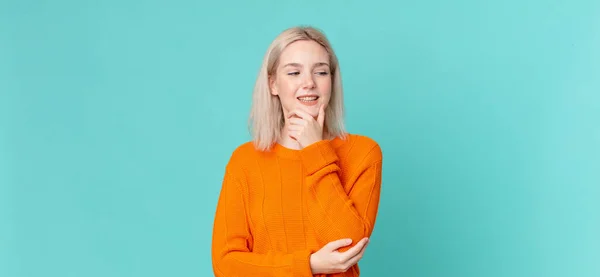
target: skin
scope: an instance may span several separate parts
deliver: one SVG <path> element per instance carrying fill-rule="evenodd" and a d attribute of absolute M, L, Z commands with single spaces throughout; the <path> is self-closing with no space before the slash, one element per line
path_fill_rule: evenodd
<path fill-rule="evenodd" d="M 285 48 L 280 57 L 278 67 L 275 74 L 270 79 L 271 94 L 278 96 L 281 102 L 285 120 L 285 126 L 282 131 L 282 136 L 278 142 L 283 146 L 293 149 L 301 149 L 313 143 L 322 139 L 322 122 L 316 122 L 321 108 L 326 109 L 331 95 L 332 82 L 329 61 L 329 55 L 323 47 L 314 41 L 296 41 Z M 319 96 L 318 103 L 313 106 L 304 106 L 296 97 L 311 94 Z M 311 117 L 315 122 L 310 122 Z"/>
<path fill-rule="evenodd" d="M 285 121 L 281 138 L 277 141 L 281 145 L 291 149 L 302 149 L 323 139 L 323 129 L 326 108 L 331 96 L 332 80 L 329 61 L 329 55 L 325 48 L 312 40 L 303 40 L 294 42 L 286 47 L 280 57 L 279 64 L 274 75 L 270 77 L 269 83 L 271 94 L 278 96 L 281 102 Z M 311 255 L 310 260 L 311 269 L 313 274 L 327 274 L 345 272 L 360 260 L 363 256 L 368 242 L 368 238 L 363 238 L 347 251 L 341 252 L 337 249 L 353 244 L 351 239 L 343 239 L 330 242 L 316 252 Z M 307 95 L 315 95 L 319 97 L 316 104 L 311 106 L 304 105 L 296 98 Z"/>

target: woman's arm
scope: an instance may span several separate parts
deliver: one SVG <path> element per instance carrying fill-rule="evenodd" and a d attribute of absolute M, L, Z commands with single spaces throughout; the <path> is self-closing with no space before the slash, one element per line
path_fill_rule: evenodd
<path fill-rule="evenodd" d="M 351 187 L 350 192 L 346 192 L 339 176 L 340 168 L 337 163 L 339 159 L 334 149 L 327 140 L 321 140 L 302 149 L 301 154 L 303 164 L 306 170 L 306 180 L 308 191 L 307 207 L 311 224 L 315 228 L 318 238 L 322 244 L 341 238 L 351 238 L 354 244 L 358 242 L 364 237 L 369 237 L 372 233 L 377 213 L 380 195 L 382 162 L 382 154 L 379 145 L 374 142 L 366 143 L 356 144 L 352 147 L 369 147 L 368 153 L 364 156 L 352 161 L 352 166 L 357 168 L 354 184 L 346 184 L 346 187 Z"/>
<path fill-rule="evenodd" d="M 288 254 L 274 252 L 259 254 L 251 252 L 253 242 L 243 197 L 240 187 L 241 183 L 230 172 L 226 172 L 223 182 L 216 210 L 212 241 L 212 261 L 214 273 L 217 277 L 244 276 L 300 276 L 312 277 L 309 258 L 311 254 L 308 250 L 298 251 Z"/>

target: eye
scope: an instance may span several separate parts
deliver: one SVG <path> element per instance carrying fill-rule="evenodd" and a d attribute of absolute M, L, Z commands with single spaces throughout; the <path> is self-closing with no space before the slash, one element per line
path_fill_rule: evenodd
<path fill-rule="evenodd" d="M 324 71 L 320 72 L 317 72 L 318 75 L 325 76 L 329 74 L 328 72 Z"/>
<path fill-rule="evenodd" d="M 288 75 L 292 76 L 301 74 L 298 72 L 291 72 L 286 75 Z"/>

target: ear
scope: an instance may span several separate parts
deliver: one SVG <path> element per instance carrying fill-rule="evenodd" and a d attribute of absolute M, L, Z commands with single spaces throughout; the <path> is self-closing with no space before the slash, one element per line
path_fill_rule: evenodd
<path fill-rule="evenodd" d="M 276 88 L 275 82 L 275 78 L 274 76 L 270 76 L 268 79 L 269 87 L 271 94 L 276 96 L 277 94 L 278 96 L 278 92 Z"/>

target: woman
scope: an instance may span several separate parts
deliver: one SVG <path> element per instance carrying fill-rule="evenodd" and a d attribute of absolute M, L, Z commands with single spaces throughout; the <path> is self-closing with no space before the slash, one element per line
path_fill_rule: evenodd
<path fill-rule="evenodd" d="M 363 256 L 376 219 L 380 194 L 382 155 L 379 145 L 369 137 L 345 133 L 343 122 L 343 102 L 340 72 L 336 56 L 325 35 L 313 27 L 295 27 L 284 31 L 273 41 L 267 51 L 255 85 L 251 115 L 253 141 L 241 145 L 233 152 L 227 165 L 217 206 L 213 230 L 212 253 L 213 270 L 216 276 L 307 276 L 331 274 L 327 276 L 359 276 L 358 262 Z"/>

